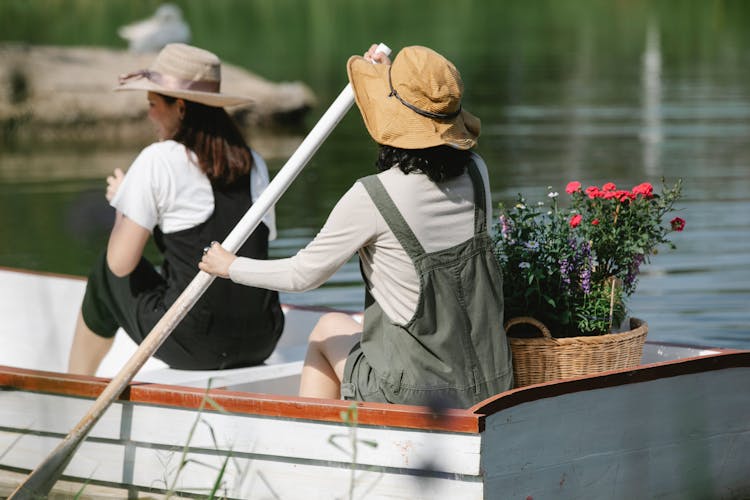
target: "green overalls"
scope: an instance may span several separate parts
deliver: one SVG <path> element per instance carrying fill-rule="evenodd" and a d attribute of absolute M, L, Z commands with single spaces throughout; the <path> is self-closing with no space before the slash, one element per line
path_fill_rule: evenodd
<path fill-rule="evenodd" d="M 487 232 L 483 181 L 473 162 L 468 169 L 473 184 L 475 197 L 475 229 L 473 238 L 453 247 L 432 253 L 426 253 L 377 177 L 373 175 L 360 180 L 383 217 L 412 261 L 420 280 L 420 296 L 415 314 L 406 325 L 397 325 L 390 320 L 370 294 L 366 278 L 365 316 L 361 341 L 352 351 L 347 359 L 341 392 L 343 398 L 390 403 L 424 405 L 436 408 L 465 408 L 512 387 L 512 361 L 510 349 L 503 327 L 502 277 Z"/>

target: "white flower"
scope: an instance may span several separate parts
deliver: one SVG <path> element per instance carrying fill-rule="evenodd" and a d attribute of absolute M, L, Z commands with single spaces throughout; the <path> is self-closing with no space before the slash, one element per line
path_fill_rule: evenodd
<path fill-rule="evenodd" d="M 559 194 L 558 192 L 549 192 L 548 195 L 549 198 L 555 198 L 560 195 Z"/>

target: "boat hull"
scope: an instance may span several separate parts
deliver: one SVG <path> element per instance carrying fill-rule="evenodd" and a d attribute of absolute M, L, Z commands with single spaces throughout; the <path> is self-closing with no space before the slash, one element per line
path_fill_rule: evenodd
<path fill-rule="evenodd" d="M 180 371 L 157 365 L 144 368 L 93 428 L 72 459 L 55 489 L 80 498 L 102 498 L 104 489 L 119 498 L 172 494 L 205 497 L 213 491 L 226 498 L 393 498 L 416 499 L 593 498 L 621 499 L 750 498 L 750 390 L 750 352 L 646 343 L 641 366 L 508 390 L 467 409 L 436 410 L 422 407 L 295 397 L 307 333 L 323 311 L 286 307 L 287 327 L 277 350 L 264 366 L 216 372 Z M 0 335 L 4 348 L 0 362 L 0 497 L 10 492 L 30 470 L 36 468 L 84 415 L 110 379 L 63 374 L 42 346 L 65 347 L 83 289 L 83 280 L 0 269 L 2 321 Z M 38 359 L 47 359 L 49 372 L 35 369 L 33 358 L 19 354 L 32 343 Z M 40 306 L 47 314 L 30 314 L 28 304 Z M 127 360 L 129 346 L 119 356 Z"/>
<path fill-rule="evenodd" d="M 221 494 L 229 498 L 346 498 L 351 492 L 373 498 L 612 498 L 746 498 L 750 493 L 750 417 L 750 395 L 739 388 L 750 384 L 750 353 L 723 354 L 507 391 L 470 409 L 434 414 L 428 408 L 261 395 L 216 389 L 209 392 L 213 406 L 200 389 L 135 383 L 100 419 L 65 471 L 68 479 L 153 493 L 205 494 L 218 482 Z M 0 370 L 0 469 L 18 472 L 33 470 L 86 411 L 106 381 L 6 368 Z"/>

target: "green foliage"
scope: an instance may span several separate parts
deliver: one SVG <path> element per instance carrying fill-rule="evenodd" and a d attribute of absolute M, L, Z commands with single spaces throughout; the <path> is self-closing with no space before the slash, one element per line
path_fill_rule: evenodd
<path fill-rule="evenodd" d="M 620 324 L 626 315 L 625 299 L 635 291 L 640 265 L 654 255 L 659 245 L 666 244 L 674 248 L 668 237 L 669 231 L 682 231 L 685 221 L 677 217 L 665 225 L 663 221 L 681 195 L 681 180 L 673 186 L 664 186 L 662 195 L 654 194 L 651 184 L 643 183 L 630 190 L 618 190 L 612 182 L 601 187 L 591 186 L 583 190 L 579 182 L 570 182 L 565 190 L 571 197 L 570 209 L 558 206 L 558 193 L 550 191 L 551 206 L 547 208 L 542 201 L 530 206 L 520 193 L 517 204 L 509 208 L 501 205 L 494 238 L 496 256 L 503 271 L 505 308 L 505 317 L 531 316 L 545 323 L 556 337 L 603 334 Z"/>
<path fill-rule="evenodd" d="M 175 494 L 179 478 L 182 472 L 187 465 L 191 463 L 197 464 L 212 469 L 216 468 L 213 466 L 188 457 L 191 448 L 190 444 L 199 424 L 205 424 L 209 430 L 215 449 L 220 450 L 221 448 L 217 440 L 213 427 L 203 418 L 203 414 L 207 406 L 212 408 L 220 413 L 229 414 L 224 408 L 209 395 L 212 381 L 209 380 L 205 393 L 199 405 L 195 420 L 192 425 L 185 444 L 182 449 L 178 466 L 176 471 L 165 471 L 169 473 L 173 472 L 172 480 L 167 491 L 166 498 L 169 499 Z M 212 499 L 217 498 L 217 494 L 221 488 L 225 486 L 224 477 L 230 459 L 232 455 L 231 451 L 224 459 L 208 495 L 206 498 Z"/>
<path fill-rule="evenodd" d="M 357 402 L 352 402 L 345 410 L 340 412 L 340 416 L 342 420 L 349 428 L 348 441 L 349 439 L 349 450 L 338 443 L 339 438 L 346 437 L 340 434 L 334 434 L 329 436 L 328 443 L 345 453 L 349 453 L 351 458 L 350 465 L 350 469 L 349 492 L 348 493 L 349 499 L 355 498 L 354 493 L 356 484 L 357 458 L 358 445 L 362 444 L 374 448 L 378 446 L 377 442 L 370 440 L 358 439 L 357 435 L 358 419 L 358 406 Z"/>

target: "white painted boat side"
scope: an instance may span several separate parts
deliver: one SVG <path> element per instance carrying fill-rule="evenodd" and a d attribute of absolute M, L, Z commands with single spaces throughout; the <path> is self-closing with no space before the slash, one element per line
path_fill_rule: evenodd
<path fill-rule="evenodd" d="M 512 406 L 488 416 L 482 442 L 482 467 L 487 491 L 503 492 L 501 498 L 556 498 L 561 499 L 600 498 L 629 500 L 635 498 L 681 499 L 688 498 L 747 498 L 750 494 L 750 395 L 750 369 L 747 365 L 659 378 L 630 384 L 561 394 Z"/>
<path fill-rule="evenodd" d="M 18 429 L 24 432 L 33 432 L 65 436 L 87 412 L 93 403 L 92 399 L 53 394 L 47 394 L 14 390 L 0 390 L 0 428 L 11 429 Z M 120 439 L 121 414 L 122 404 L 115 404 L 106 412 L 89 433 L 89 437 L 114 440 Z M 0 450 L 5 449 L 0 446 Z"/>
<path fill-rule="evenodd" d="M 450 474 L 479 475 L 479 435 L 423 431 L 382 427 L 353 427 L 342 423 L 321 423 L 245 414 L 208 412 L 133 403 L 114 403 L 88 435 L 94 440 L 135 441 L 137 447 L 167 448 L 189 444 L 191 448 L 215 451 L 233 450 L 240 453 L 319 462 L 348 463 L 352 457 L 351 440 L 353 433 L 362 444 L 357 450 L 358 463 L 369 466 L 405 469 L 432 470 Z M 91 401 L 87 399 L 18 391 L 1 391 L 0 396 L 0 428 L 18 429 L 20 433 L 63 437 L 89 408 Z M 16 446 L 23 447 L 24 439 Z"/>
<path fill-rule="evenodd" d="M 237 452 L 229 457 L 209 452 L 191 451 L 183 456 L 182 451 L 143 447 L 128 448 L 119 444 L 86 440 L 64 472 L 64 477 L 113 486 L 134 485 L 140 490 L 162 492 L 174 488 L 177 492 L 196 493 L 207 493 L 219 476 L 219 472 L 226 459 L 228 464 L 222 476 L 222 489 L 231 498 L 321 498 L 348 498 L 349 486 L 354 484 L 355 498 L 446 499 L 483 499 L 482 478 L 440 474 L 428 471 L 423 475 L 409 471 L 351 464 L 284 460 L 275 457 L 261 456 Z M 28 437 L 26 445 L 36 451 L 23 457 L 16 457 L 10 465 L 25 470 L 33 469 L 39 454 L 51 451 L 58 441 L 54 438 L 33 435 Z M 0 443 L 4 443 L 5 432 L 0 432 Z M 187 465 L 180 470 L 182 460 L 188 460 Z"/>
<path fill-rule="evenodd" d="M 450 474 L 479 475 L 479 454 L 480 436 L 476 434 L 460 434 L 379 427 L 375 428 L 360 426 L 355 429 L 343 423 L 321 423 L 233 414 L 204 413 L 190 440 L 190 446 L 203 449 L 221 448 L 268 456 L 345 464 L 352 459 L 351 439 L 354 434 L 360 443 L 357 447 L 357 463 L 362 465 L 403 469 L 432 470 Z M 196 418 L 196 412 L 192 411 L 151 406 L 139 405 L 133 408 L 131 440 L 165 446 L 185 441 Z M 165 420 L 165 425 L 155 425 L 155 420 Z"/>
<path fill-rule="evenodd" d="M 269 461 L 258 458 L 235 457 L 230 460 L 228 467 L 232 477 L 227 479 L 224 489 L 230 498 L 255 499 L 318 499 L 323 500 L 356 498 L 375 499 L 432 500 L 440 499 L 451 500 L 480 500 L 485 498 L 483 483 L 477 479 L 469 478 L 406 474 L 401 471 L 372 468 L 335 467 L 305 463 Z M 191 478 L 190 482 L 184 480 L 178 483 L 180 491 L 206 492 L 206 485 L 195 480 L 202 474 L 216 478 L 218 469 L 222 464 L 222 457 L 194 454 L 189 457 L 194 460 L 180 477 Z M 135 482 L 140 482 L 141 473 L 147 478 L 153 465 L 164 461 L 164 455 L 149 460 L 147 454 L 156 454 L 155 450 L 141 449 L 136 456 Z"/>
<path fill-rule="evenodd" d="M 114 403 L 84 442 L 65 471 L 65 476 L 112 485 L 132 484 L 141 488 L 164 490 L 173 485 L 180 491 L 193 492 L 211 487 L 224 460 L 230 457 L 223 479 L 224 486 L 235 498 L 261 498 L 264 491 L 282 493 L 282 498 L 299 498 L 302 490 L 313 494 L 312 498 L 329 498 L 332 491 L 347 492 L 349 483 L 377 498 L 436 498 L 448 492 L 455 496 L 441 498 L 482 498 L 479 465 L 480 435 L 369 427 L 354 428 L 341 424 L 319 423 L 247 415 L 211 413 L 128 403 Z M 1 468 L 31 470 L 40 462 L 76 422 L 74 416 L 86 410 L 91 400 L 28 392 L 4 391 L 0 393 L 0 456 Z M 189 459 L 189 466 L 181 471 L 179 466 L 183 459 Z M 187 447 L 187 457 L 182 456 L 182 447 Z M 356 465 L 352 463 L 356 445 Z"/>

